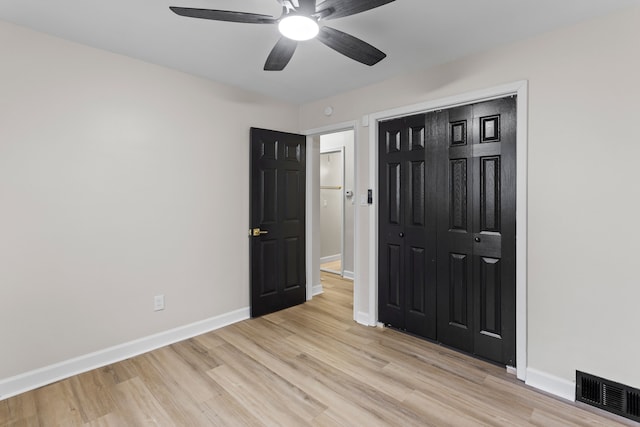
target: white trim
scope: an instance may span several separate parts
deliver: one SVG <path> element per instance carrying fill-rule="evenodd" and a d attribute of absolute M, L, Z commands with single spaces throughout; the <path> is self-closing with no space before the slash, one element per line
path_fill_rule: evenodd
<path fill-rule="evenodd" d="M 320 259 L 320 264 L 341 260 L 342 256 L 341 254 L 337 254 L 333 255 L 322 257 Z"/>
<path fill-rule="evenodd" d="M 322 284 L 320 284 L 313 286 L 312 295 L 312 296 L 316 296 L 322 294 L 323 294 L 323 288 Z"/>
<path fill-rule="evenodd" d="M 526 377 L 526 385 L 551 394 L 558 397 L 574 402 L 575 400 L 575 382 L 566 380 L 547 373 L 528 367 Z"/>
<path fill-rule="evenodd" d="M 369 325 L 369 314 L 366 312 L 358 312 L 355 318 L 355 321 L 360 324 L 366 326 L 371 326 L 373 325 Z"/>
<path fill-rule="evenodd" d="M 374 194 L 378 194 L 378 167 L 377 134 L 379 121 L 425 112 L 499 98 L 510 95 L 517 95 L 517 112 L 516 161 L 517 165 L 516 230 L 516 350 L 517 378 L 523 381 L 527 378 L 527 234 L 527 198 L 528 94 L 528 82 L 525 80 L 490 88 L 408 106 L 387 110 L 369 115 L 369 171 L 369 181 Z M 376 325 L 378 316 L 377 309 L 378 300 L 377 295 L 378 224 L 377 201 L 375 196 L 370 210 L 369 233 L 369 300 L 368 325 Z M 359 287 L 357 281 L 354 285 L 354 294 L 359 295 Z M 354 310 L 358 312 L 362 308 L 354 302 Z"/>
<path fill-rule="evenodd" d="M 527 300 L 528 248 L 528 122 L 528 81 L 521 81 L 516 91 L 517 95 L 516 162 L 516 364 L 517 378 L 523 381 L 527 379 L 528 349 L 528 304 Z"/>
<path fill-rule="evenodd" d="M 314 251 L 314 244 L 317 239 L 316 232 L 316 228 L 313 223 L 316 219 L 317 213 L 315 208 L 319 209 L 319 171 L 316 170 L 314 162 L 315 156 L 314 135 L 306 135 L 306 180 L 305 185 L 306 189 L 305 212 L 305 255 L 306 285 L 306 300 L 309 301 L 313 298 L 315 286 L 320 286 L 319 268 L 320 264 L 320 257 L 319 242 L 317 245 L 317 251 Z M 314 181 L 313 177 L 317 177 L 318 181 Z M 319 137 L 318 139 L 318 153 L 319 151 Z"/>
<path fill-rule="evenodd" d="M 350 279 L 350 280 L 354 280 L 354 272 L 346 270 L 344 270 L 343 273 L 343 278 Z"/>
<path fill-rule="evenodd" d="M 0 401 L 17 395 L 52 383 L 79 374 L 130 358 L 171 344 L 191 338 L 249 318 L 251 310 L 247 307 L 201 321 L 162 332 L 71 359 L 5 379 L 0 380 Z"/>
<path fill-rule="evenodd" d="M 341 218 L 341 233 L 340 237 L 341 253 L 340 274 L 343 275 L 345 263 L 344 261 L 345 247 L 345 231 L 346 221 L 345 198 L 345 177 L 346 169 L 345 171 L 346 159 L 345 155 L 346 153 L 346 147 L 343 145 L 340 150 L 341 154 L 341 162 L 342 160 L 341 169 L 341 185 L 342 187 L 340 200 Z"/>
<path fill-rule="evenodd" d="M 348 121 L 345 122 L 334 124 L 312 129 L 301 132 L 304 136 L 317 136 L 325 134 L 337 133 L 343 131 L 354 130 L 354 133 L 358 125 L 357 121 Z"/>

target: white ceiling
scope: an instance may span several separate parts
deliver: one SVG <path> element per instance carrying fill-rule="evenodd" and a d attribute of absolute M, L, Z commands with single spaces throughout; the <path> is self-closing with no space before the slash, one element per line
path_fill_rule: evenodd
<path fill-rule="evenodd" d="M 297 103 L 308 102 L 386 79 L 399 74 L 436 65 L 467 55 L 611 12 L 621 8 L 640 4 L 640 0 L 400 0 L 361 14 L 324 22 L 328 25 L 349 33 L 377 47 L 389 56 L 373 68 L 354 62 L 314 40 L 301 43 L 288 66 L 282 72 L 264 72 L 263 67 L 266 58 L 279 36 L 277 26 L 221 22 L 181 17 L 170 12 L 168 6 L 178 6 L 242 11 L 280 16 L 280 8 L 276 0 L 1 0 L 0 5 L 0 19 L 80 43 L 129 56 Z"/>

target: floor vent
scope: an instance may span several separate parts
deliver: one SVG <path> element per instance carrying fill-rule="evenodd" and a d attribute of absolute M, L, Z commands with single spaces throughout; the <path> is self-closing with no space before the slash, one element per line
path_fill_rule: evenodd
<path fill-rule="evenodd" d="M 640 390 L 621 384 L 588 374 L 576 370 L 576 400 L 602 409 L 615 414 L 640 422 Z"/>

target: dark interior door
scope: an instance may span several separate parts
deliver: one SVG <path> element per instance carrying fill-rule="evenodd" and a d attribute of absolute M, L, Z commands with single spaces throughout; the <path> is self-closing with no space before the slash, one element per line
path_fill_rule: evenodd
<path fill-rule="evenodd" d="M 515 290 L 516 98 L 506 98 L 424 114 L 379 123 L 379 252 L 378 279 L 379 321 L 497 362 L 515 366 Z"/>
<path fill-rule="evenodd" d="M 438 221 L 438 341 L 494 361 L 515 366 L 515 213 L 516 191 L 516 98 L 506 98 L 442 111 L 437 115 L 440 146 L 447 147 L 440 151 L 444 159 L 438 162 L 443 171 L 439 173 L 442 183 L 437 186 L 442 190 Z"/>
<path fill-rule="evenodd" d="M 435 339 L 436 327 L 436 314 L 435 246 L 426 244 L 434 240 L 436 228 L 432 210 L 426 209 L 431 202 L 427 197 L 426 186 L 435 176 L 432 159 L 428 152 L 427 134 L 425 114 L 380 123 L 379 130 L 380 143 L 379 148 L 380 205 L 379 216 L 379 317 L 380 321 L 419 335 Z"/>
<path fill-rule="evenodd" d="M 438 340 L 448 345 L 469 352 L 473 352 L 472 255 L 473 247 L 472 222 L 473 216 L 471 163 L 473 142 L 472 137 L 472 106 L 463 106 L 454 109 L 442 111 L 436 115 L 438 134 L 437 142 L 440 147 L 438 190 L 439 195 L 438 222 Z"/>
<path fill-rule="evenodd" d="M 250 183 L 250 248 L 251 316 L 256 317 L 302 303 L 306 300 L 305 250 L 305 166 L 306 152 L 305 148 L 306 136 L 255 128 L 251 128 L 250 142 L 251 146 Z"/>

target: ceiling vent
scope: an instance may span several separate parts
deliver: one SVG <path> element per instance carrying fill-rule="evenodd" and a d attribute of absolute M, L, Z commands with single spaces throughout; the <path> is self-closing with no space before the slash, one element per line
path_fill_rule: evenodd
<path fill-rule="evenodd" d="M 640 390 L 608 380 L 578 371 L 576 371 L 576 400 L 635 421 L 640 422 Z"/>

